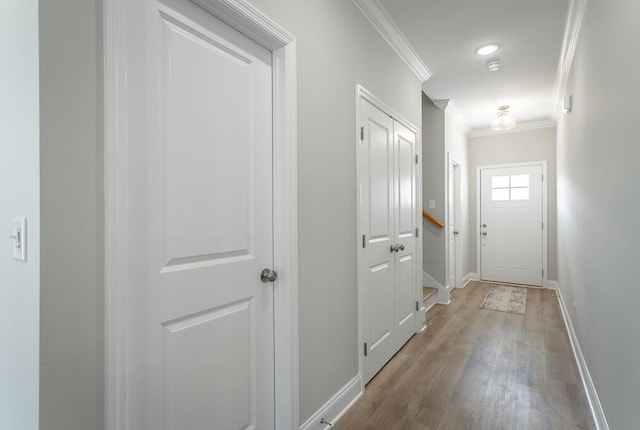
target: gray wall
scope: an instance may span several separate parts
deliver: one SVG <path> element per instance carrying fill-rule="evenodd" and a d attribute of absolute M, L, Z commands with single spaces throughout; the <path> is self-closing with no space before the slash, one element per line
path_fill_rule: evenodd
<path fill-rule="evenodd" d="M 433 104 L 423 92 L 422 97 L 422 125 L 423 191 L 423 207 L 426 212 L 440 221 L 445 222 L 445 180 L 446 176 L 445 141 L 445 113 Z M 423 220 L 423 270 L 441 285 L 446 287 L 446 272 L 445 251 L 446 229 L 440 229 L 427 220 Z M 429 200 L 435 200 L 435 208 L 429 208 Z"/>
<path fill-rule="evenodd" d="M 640 372 L 638 366 L 640 359 L 638 304 L 640 300 L 640 263 L 640 230 L 637 225 L 640 209 L 640 148 L 638 136 L 637 102 L 639 93 L 640 59 L 638 52 L 640 3 L 635 0 L 612 0 L 604 2 L 588 2 L 567 93 L 573 94 L 574 106 L 572 113 L 561 115 L 558 137 L 558 207 L 559 283 L 584 356 L 611 429 L 640 429 Z"/>
<path fill-rule="evenodd" d="M 355 86 L 360 83 L 418 127 L 420 123 L 420 83 L 350 0 L 256 0 L 252 2 L 294 35 L 298 43 L 298 125 L 300 272 L 299 286 L 301 419 L 306 420 L 358 373 L 357 314 L 357 250 L 356 213 Z"/>
<path fill-rule="evenodd" d="M 0 368 L 0 429 L 36 430 L 38 426 L 39 290 L 40 219 L 39 210 L 39 157 L 38 58 L 38 0 L 13 0 L 2 2 L 0 8 L 0 142 Z M 12 221 L 13 217 L 27 217 L 27 263 L 13 260 L 12 240 L 8 238 L 12 231 Z"/>
<path fill-rule="evenodd" d="M 471 239 L 469 251 L 471 272 L 480 273 L 476 263 L 478 230 L 476 218 L 477 166 L 485 165 L 514 163 L 547 160 L 548 176 L 547 181 L 548 195 L 548 280 L 557 280 L 557 245 L 556 174 L 556 127 L 533 130 L 500 134 L 488 136 L 469 138 L 469 177 L 470 219 L 470 235 Z"/>
<path fill-rule="evenodd" d="M 41 283 L 41 343 L 40 428 L 44 430 L 90 430 L 102 428 L 103 353 L 102 246 L 102 197 L 101 62 L 101 2 L 97 0 L 40 0 L 41 168 L 41 214 L 42 218 Z"/>

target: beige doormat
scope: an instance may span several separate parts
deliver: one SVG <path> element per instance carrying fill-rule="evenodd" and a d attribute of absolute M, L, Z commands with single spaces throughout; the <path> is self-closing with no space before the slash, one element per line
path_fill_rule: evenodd
<path fill-rule="evenodd" d="M 525 288 L 513 287 L 501 285 L 493 285 L 479 308 L 524 315 L 526 310 L 527 289 Z"/>

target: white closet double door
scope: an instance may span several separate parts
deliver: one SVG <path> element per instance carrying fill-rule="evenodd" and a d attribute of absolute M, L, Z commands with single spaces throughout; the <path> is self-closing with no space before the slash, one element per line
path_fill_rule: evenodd
<path fill-rule="evenodd" d="M 360 277 L 362 335 L 364 339 L 363 376 L 365 384 L 371 379 L 416 331 L 417 268 L 417 163 L 416 133 L 399 123 L 365 100 L 361 100 L 361 138 L 358 150 L 359 169 L 360 223 L 362 238 Z"/>

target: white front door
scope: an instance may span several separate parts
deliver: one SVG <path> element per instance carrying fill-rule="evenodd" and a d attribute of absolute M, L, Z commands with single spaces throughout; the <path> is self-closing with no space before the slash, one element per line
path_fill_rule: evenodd
<path fill-rule="evenodd" d="M 366 384 L 416 331 L 417 264 L 415 231 L 417 222 L 416 195 L 416 134 L 393 119 L 366 101 L 361 100 L 361 110 L 362 138 L 359 145 L 359 167 L 360 205 L 363 254 L 360 273 L 363 298 L 363 335 L 366 342 L 363 375 Z"/>
<path fill-rule="evenodd" d="M 481 209 L 480 226 L 481 254 L 481 278 L 485 280 L 541 286 L 543 282 L 543 260 L 542 165 L 501 168 L 487 168 L 481 170 Z"/>
<path fill-rule="evenodd" d="M 274 429 L 274 325 L 273 282 L 260 282 L 262 268 L 273 268 L 272 169 L 272 53 L 188 1 L 135 0 L 145 11 L 137 18 L 147 18 L 147 33 L 139 63 L 132 62 L 134 84 L 147 89 L 139 101 L 142 111 L 129 113 L 141 125 L 143 140 L 131 143 L 137 152 L 131 161 L 132 181 L 131 200 L 135 202 L 134 238 L 132 265 L 146 267 L 146 274 L 133 288 L 145 298 L 146 308 L 139 308 L 140 315 L 146 315 L 146 332 L 137 348 L 141 348 L 147 370 L 139 379 L 146 382 L 146 392 L 134 394 L 147 399 L 145 419 L 147 430 Z"/>

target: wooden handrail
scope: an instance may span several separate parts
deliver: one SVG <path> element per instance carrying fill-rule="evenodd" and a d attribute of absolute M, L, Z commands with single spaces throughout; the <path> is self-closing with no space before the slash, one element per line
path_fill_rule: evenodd
<path fill-rule="evenodd" d="M 444 223 L 433 217 L 429 214 L 423 210 L 422 212 L 423 218 L 431 222 L 432 224 L 441 229 L 445 227 Z"/>

